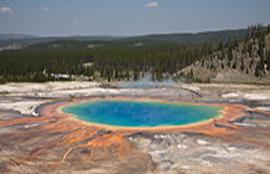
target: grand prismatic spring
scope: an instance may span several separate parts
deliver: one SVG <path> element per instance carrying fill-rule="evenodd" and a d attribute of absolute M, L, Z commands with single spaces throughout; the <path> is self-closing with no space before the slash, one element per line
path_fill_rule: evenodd
<path fill-rule="evenodd" d="M 214 107 L 197 105 L 176 103 L 152 102 L 143 102 L 127 100 L 96 100 L 98 101 L 85 102 L 77 104 L 64 107 L 63 111 L 67 113 L 72 114 L 78 119 L 95 124 L 99 124 L 112 126 L 127 127 L 147 127 L 170 126 L 178 126 L 187 125 L 204 121 L 214 118 L 219 117 L 219 112 L 223 109 L 220 107 Z"/>

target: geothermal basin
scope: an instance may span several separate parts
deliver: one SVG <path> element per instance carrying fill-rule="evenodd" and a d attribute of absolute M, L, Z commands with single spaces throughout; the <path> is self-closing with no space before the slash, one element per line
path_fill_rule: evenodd
<path fill-rule="evenodd" d="M 66 106 L 61 110 L 66 113 L 71 114 L 77 119 L 93 124 L 112 126 L 121 127 L 144 127 L 149 128 L 153 127 L 174 126 L 181 126 L 193 124 L 206 121 L 212 119 L 219 117 L 221 115 L 220 112 L 224 109 L 221 107 L 211 106 L 191 104 L 159 101 L 144 101 L 122 100 L 95 100 L 93 101 L 83 102 Z"/>

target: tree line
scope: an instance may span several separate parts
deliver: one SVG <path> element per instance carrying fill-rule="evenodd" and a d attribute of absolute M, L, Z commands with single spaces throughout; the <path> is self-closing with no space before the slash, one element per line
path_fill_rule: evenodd
<path fill-rule="evenodd" d="M 93 42 L 75 41 L 59 41 L 34 45 L 20 50 L 8 50 L 0 52 L 0 82 L 8 82 L 12 81 L 17 82 L 23 81 L 40 82 L 58 80 L 49 74 L 58 74 L 81 75 L 88 77 L 95 80 L 136 80 L 144 76 L 144 73 L 149 72 L 152 74 L 153 80 L 162 80 L 165 74 L 171 75 L 199 60 L 201 60 L 217 50 L 222 50 L 231 64 L 232 58 L 232 52 L 242 40 L 238 40 L 236 37 L 230 39 L 229 42 L 219 41 L 213 41 L 202 44 L 182 44 L 170 42 L 137 41 L 123 42 L 101 42 L 97 41 Z M 250 26 L 247 30 L 247 35 L 245 40 L 250 40 L 250 38 L 264 38 L 265 30 L 260 26 Z M 262 74 L 261 70 L 264 63 L 270 64 L 269 56 L 261 49 L 259 52 L 262 64 L 256 67 L 258 76 Z M 264 48 L 265 44 L 262 39 L 259 47 Z M 251 51 L 248 44 L 246 50 Z M 270 26 L 266 30 L 270 32 Z M 220 58 L 225 58 L 225 56 L 220 56 Z"/>
<path fill-rule="evenodd" d="M 132 43 L 116 44 L 106 44 L 92 48 L 87 47 L 88 43 L 77 45 L 71 42 L 71 47 L 68 41 L 57 43 L 58 47 L 53 43 L 45 44 L 19 50 L 10 50 L 0 52 L 0 78 L 2 82 L 17 81 L 33 81 L 39 82 L 51 80 L 56 80 L 48 74 L 57 73 L 77 75 L 82 75 L 92 77 L 97 80 L 105 80 L 109 81 L 114 80 L 136 80 L 143 76 L 144 72 L 149 72 L 153 74 L 153 79 L 158 80 L 162 79 L 164 73 L 173 74 L 178 70 L 191 64 L 195 61 L 202 55 L 208 55 L 214 48 L 212 43 L 204 44 L 185 45 L 173 43 L 144 43 L 146 45 L 136 46 Z M 91 66 L 83 66 L 88 63 L 91 63 Z M 68 47 L 64 47 L 63 45 L 69 45 Z"/>

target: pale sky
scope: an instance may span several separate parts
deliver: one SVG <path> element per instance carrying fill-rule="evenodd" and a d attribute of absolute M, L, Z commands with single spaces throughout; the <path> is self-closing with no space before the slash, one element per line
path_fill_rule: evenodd
<path fill-rule="evenodd" d="M 252 24 L 260 23 L 265 24 L 270 24 L 270 0 L 0 0 L 0 33 L 20 33 L 44 36 L 90 35 L 115 35 L 120 36 L 125 35 L 139 35 L 153 33 L 171 33 L 196 32 L 212 30 L 231 29 L 242 28 Z"/>

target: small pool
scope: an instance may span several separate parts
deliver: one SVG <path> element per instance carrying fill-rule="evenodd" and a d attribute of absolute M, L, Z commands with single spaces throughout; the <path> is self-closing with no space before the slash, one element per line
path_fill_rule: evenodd
<path fill-rule="evenodd" d="M 175 103 L 153 102 L 130 101 L 126 100 L 95 100 L 97 101 L 85 102 L 64 107 L 63 110 L 66 113 L 73 114 L 76 118 L 87 122 L 112 126 L 125 127 L 148 127 L 171 126 L 178 126 L 191 124 L 200 122 L 208 120 L 214 118 L 219 117 L 222 107 L 217 107 L 203 106 L 187 104 Z"/>

